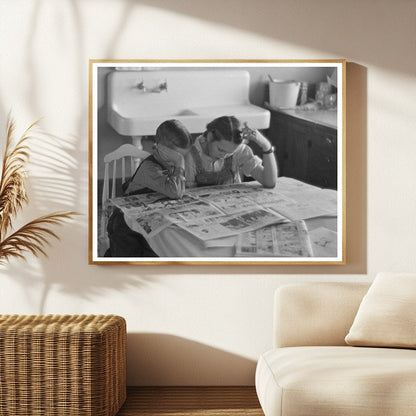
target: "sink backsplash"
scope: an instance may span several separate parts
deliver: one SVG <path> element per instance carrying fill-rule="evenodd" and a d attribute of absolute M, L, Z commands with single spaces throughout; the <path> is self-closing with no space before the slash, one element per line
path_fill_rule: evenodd
<path fill-rule="evenodd" d="M 118 102 L 117 96 L 134 96 L 135 101 L 141 97 L 150 105 L 174 103 L 175 106 L 185 108 L 203 106 L 201 107 L 248 102 L 248 95 L 250 78 L 248 72 L 243 70 L 174 70 L 168 71 L 160 70 L 158 71 L 115 71 L 109 74 L 108 89 L 108 94 L 113 97 L 114 102 Z M 167 90 L 159 93 L 151 92 L 155 88 L 164 82 L 167 84 Z M 145 91 L 138 89 L 140 82 L 145 86 Z M 129 100 L 120 100 L 120 106 L 123 101 L 126 105 Z M 130 108 L 125 110 L 133 112 L 135 108 Z"/>
<path fill-rule="evenodd" d="M 203 132 L 207 121 L 220 115 L 232 115 L 220 113 L 227 110 L 231 111 L 246 107 L 255 107 L 250 104 L 249 97 L 250 74 L 246 70 L 236 69 L 207 69 L 195 70 L 180 69 L 176 70 L 140 71 L 114 71 L 108 75 L 107 87 L 108 111 L 108 120 L 118 133 L 125 135 L 153 135 L 158 123 L 169 118 L 179 118 L 194 132 Z M 266 128 L 260 125 L 255 128 Z"/>

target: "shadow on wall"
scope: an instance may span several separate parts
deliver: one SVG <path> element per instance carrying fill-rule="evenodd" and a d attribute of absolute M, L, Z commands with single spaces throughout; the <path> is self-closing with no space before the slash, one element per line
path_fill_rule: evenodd
<path fill-rule="evenodd" d="M 18 216 L 27 221 L 41 215 L 55 211 L 67 210 L 78 211 L 80 206 L 84 206 L 88 183 L 88 165 L 82 162 L 86 159 L 86 136 L 88 121 L 87 101 L 85 107 L 81 106 L 74 124 L 75 134 L 64 137 L 43 132 L 35 135 L 39 140 L 31 140 L 28 144 L 31 149 L 30 162 L 28 166 L 29 176 L 27 181 L 30 203 Z M 14 280 L 21 282 L 25 298 L 19 300 L 33 313 L 34 308 L 45 314 L 45 304 L 48 292 L 52 286 L 63 286 L 67 283 L 70 290 L 72 280 L 78 280 L 73 274 L 82 267 L 75 267 L 86 264 L 87 252 L 87 238 L 85 234 L 87 217 L 82 215 L 71 221 L 53 229 L 61 238 L 61 242 L 51 239 L 51 246 L 46 248 L 49 259 L 42 258 L 36 259 L 27 253 L 27 261 L 13 261 L 4 268 L 4 272 Z M 29 35 L 25 40 L 25 66 L 30 69 L 25 72 L 27 87 L 20 103 L 16 98 L 17 104 L 0 102 L 1 118 L 5 120 L 10 105 L 24 108 L 25 104 L 29 110 L 30 123 L 42 116 L 46 117 L 40 124 L 47 124 L 52 115 L 44 113 L 45 108 L 41 98 L 49 92 L 42 89 L 44 72 L 48 72 L 48 60 L 39 60 L 37 40 L 44 30 L 41 24 L 42 18 L 48 11 L 48 5 L 36 0 L 31 11 Z M 78 91 L 80 96 L 84 96 L 87 90 L 88 80 L 86 74 L 84 56 L 84 39 L 80 11 L 75 2 L 66 2 L 63 8 L 68 12 L 66 16 L 76 27 L 77 54 L 74 58 L 74 68 L 71 79 L 73 86 L 72 91 Z M 63 270 L 61 265 L 68 263 L 64 256 L 69 256 L 73 248 L 85 244 L 85 258 L 73 258 L 72 266 Z M 33 287 L 37 285 L 43 285 L 41 300 L 33 298 Z M 67 90 L 62 89 L 64 102 Z"/>
<path fill-rule="evenodd" d="M 345 160 L 346 170 L 346 214 L 345 223 L 347 258 L 347 265 L 348 273 L 367 274 L 367 194 L 367 159 L 367 68 L 354 63 L 347 63 L 346 74 L 347 93 L 346 118 L 346 156 Z"/>
<path fill-rule="evenodd" d="M 128 361 L 127 372 L 127 384 L 131 386 L 138 385 L 148 386 L 173 385 L 254 385 L 255 361 L 212 347 L 180 337 L 166 334 L 142 333 L 129 333 L 127 337 L 127 357 Z M 129 356 L 135 358 L 129 361 Z"/>
<path fill-rule="evenodd" d="M 88 89 L 88 73 L 85 63 L 85 33 L 82 22 L 82 12 L 80 3 L 73 1 L 63 3 L 59 8 L 68 24 L 75 27 L 76 55 L 69 55 L 70 62 L 63 57 L 62 66 L 67 65 L 71 70 L 71 78 L 68 83 L 72 88 L 62 88 L 62 103 L 76 95 L 87 99 L 80 102 L 73 121 L 73 133 L 65 136 L 60 131 L 59 136 L 43 132 L 39 136 L 40 140 L 30 141 L 31 155 L 29 167 L 28 189 L 31 203 L 18 215 L 24 222 L 53 211 L 70 210 L 80 211 L 80 207 L 84 207 L 88 199 L 88 165 L 87 161 L 88 137 L 88 103 L 86 93 Z M 45 248 L 49 258 L 41 257 L 37 259 L 28 252 L 26 261 L 14 260 L 0 270 L 1 274 L 19 283 L 23 295 L 9 313 L 17 313 L 63 313 L 72 312 L 48 307 L 48 297 L 53 289 L 75 296 L 77 300 L 90 299 L 108 289 L 121 290 L 126 287 L 142 287 L 147 280 L 147 271 L 139 277 L 125 273 L 118 273 L 117 280 L 114 279 L 114 269 L 103 267 L 99 273 L 86 273 L 85 268 L 88 262 L 88 212 L 83 212 L 74 220 L 54 229 L 62 241 L 50 240 L 52 246 Z M 44 81 L 43 74 L 50 73 L 47 59 L 39 59 L 39 38 L 44 30 L 41 21 L 51 8 L 48 2 L 35 1 L 31 13 L 29 35 L 25 40 L 25 55 L 27 90 L 22 89 L 20 100 L 14 98 L 18 104 L 0 101 L 0 119 L 4 125 L 11 105 L 28 109 L 29 123 L 44 115 L 45 119 L 39 124 L 46 126 L 53 116 L 53 112 L 46 114 L 43 97 L 49 90 L 43 90 Z M 111 54 L 113 45 L 108 45 L 108 51 L 105 55 Z M 80 314 L 85 311 L 80 307 Z M 62 40 L 58 35 L 57 42 Z M 109 313 L 117 313 L 110 309 Z M 69 114 L 68 120 L 73 120 Z M 34 291 L 38 286 L 40 291 Z"/>
<path fill-rule="evenodd" d="M 390 0 L 381 0 L 376 4 L 372 1 L 356 2 L 354 7 L 350 2 L 321 0 L 313 1 L 260 0 L 255 2 L 232 0 L 225 2 L 218 0 L 209 1 L 197 0 L 190 2 L 183 0 L 128 0 L 125 7 L 129 12 L 133 4 L 144 4 L 150 7 L 168 10 L 178 14 L 187 15 L 205 21 L 211 21 L 221 25 L 234 27 L 240 30 L 252 32 L 273 39 L 295 45 L 323 51 L 323 53 L 342 58 L 353 52 L 355 59 L 388 69 L 413 74 L 414 67 L 412 54 L 406 54 L 396 46 L 402 44 L 401 33 L 397 29 L 398 22 L 409 27 L 413 26 L 414 12 L 414 2 L 400 2 L 400 18 L 394 15 L 395 11 Z M 302 58 L 298 56 L 274 56 L 281 59 Z M 404 7 L 408 7 L 408 13 L 404 13 Z M 323 57 L 316 55 L 316 60 Z M 379 30 L 382 23 L 383 31 Z M 402 22 L 406 18 L 409 22 Z"/>
<path fill-rule="evenodd" d="M 304 37 L 305 30 L 299 31 L 290 16 L 295 16 L 300 25 L 323 19 L 321 0 L 318 8 L 304 1 L 286 3 L 261 0 L 255 3 L 232 1 L 225 3 L 214 0 L 214 5 L 198 0 L 192 3 L 176 0 L 167 3 L 159 0 L 124 0 L 125 12 L 115 33 L 101 57 L 110 59 L 115 56 L 132 8 L 139 4 L 143 4 L 229 25 L 276 39 L 287 40 L 294 44 L 313 46 L 329 53 L 353 50 L 356 57 L 356 51 L 366 50 L 365 60 L 388 67 L 407 70 L 404 54 L 397 52 L 398 56 L 377 52 L 374 48 L 354 45 L 355 35 L 357 43 L 370 42 L 385 46 L 396 40 L 379 41 L 379 25 L 377 25 L 377 36 L 371 36 L 377 22 L 374 14 L 369 19 L 370 6 L 365 3 L 359 16 L 347 17 L 353 8 L 338 2 L 328 2 L 328 16 L 335 16 L 345 8 L 346 17 L 338 21 L 328 20 L 325 25 L 313 25 L 314 30 L 310 37 Z M 355 274 L 366 273 L 367 265 L 366 245 L 367 173 L 367 73 L 364 67 L 352 63 L 347 65 L 347 233 L 347 266 L 264 266 L 261 270 L 262 274 Z M 121 288 L 132 283 L 126 272 L 138 273 L 135 267 L 119 268 L 101 267 L 100 272 L 73 276 L 77 270 L 85 270 L 88 252 L 87 214 L 72 227 L 63 226 L 58 230 L 63 242 L 54 244 L 48 252 L 51 259 L 41 262 L 42 271 L 31 271 L 30 267 L 23 271 L 19 263 L 10 267 L 10 274 L 27 275 L 22 281 L 25 291 L 31 276 L 38 284 L 44 279 L 45 295 L 40 306 L 40 313 L 45 311 L 46 295 L 52 284 L 65 291 L 87 296 L 106 286 Z M 41 177 L 33 177 L 32 217 L 45 209 L 72 209 L 79 206 L 84 206 L 87 193 L 88 164 L 85 163 L 88 119 L 88 104 L 86 100 L 79 108 L 74 137 L 58 140 L 52 147 L 67 155 L 67 165 L 58 164 L 55 154 L 46 161 L 41 159 L 37 162 L 35 155 L 31 160 L 35 163 L 43 163 L 50 171 Z M 36 58 L 34 44 L 39 28 L 36 23 L 43 4 L 37 1 L 33 16 L 31 35 L 27 40 L 27 56 L 29 84 L 34 89 L 29 92 L 31 112 L 35 118 L 42 114 L 42 104 L 35 99 L 40 96 L 38 75 L 44 68 Z M 85 65 L 82 27 L 79 6 L 76 2 L 70 2 L 71 11 L 70 16 L 75 26 L 80 28 L 77 37 L 77 56 L 71 64 L 74 76 L 71 81 L 79 96 L 84 96 L 88 82 Z M 257 266 L 211 266 L 198 268 L 198 275 L 217 273 L 226 274 L 251 275 L 258 272 Z M 171 266 L 150 266 L 139 272 L 143 279 L 153 279 L 155 274 L 169 273 L 182 274 L 195 274 L 193 268 L 185 266 L 176 266 L 174 272 Z M 77 253 L 86 253 L 75 258 L 67 270 L 59 270 L 62 257 L 73 251 L 73 247 L 78 247 Z M 337 33 L 349 33 L 349 36 L 337 36 L 331 39 L 326 36 L 332 29 Z M 0 102 L 0 112 L 7 114 L 7 104 Z M 385 30 L 386 36 L 394 38 L 396 31 Z M 352 30 L 346 26 L 352 22 L 357 26 Z M 117 285 L 110 282 L 117 274 Z M 366 20 L 364 25 L 359 25 L 359 19 Z M 363 26 L 366 31 L 365 35 L 359 32 Z M 371 13 L 380 13 L 379 7 Z M 99 274 L 100 279 L 89 277 Z M 43 148 L 37 153 L 41 157 Z M 28 297 L 31 291 L 27 288 Z"/>
<path fill-rule="evenodd" d="M 12 259 L 9 264 L 1 267 L 0 276 L 3 274 L 18 283 L 22 289 L 23 297 L 6 312 L 19 314 L 24 313 L 73 313 L 72 304 L 59 305 L 51 307 L 48 303 L 49 295 L 57 290 L 69 296 L 73 295 L 80 304 L 102 294 L 108 289 L 122 291 L 128 288 L 143 288 L 157 283 L 157 278 L 150 277 L 146 271 L 137 276 L 137 273 L 118 273 L 117 279 L 114 278 L 114 268 L 94 266 L 101 269 L 99 273 L 76 272 L 86 267 L 88 260 L 88 214 L 81 215 L 72 220 L 65 221 L 62 225 L 50 227 L 59 236 L 60 241 L 53 238 L 48 239 L 51 245 L 44 247 L 48 257 L 40 256 L 36 258 L 29 252 L 25 253 L 25 260 Z M 32 138 L 27 142 L 30 147 L 30 159 L 28 165 L 27 185 L 30 203 L 18 212 L 17 220 L 25 222 L 53 211 L 72 210 L 80 193 L 73 171 L 78 170 L 77 145 L 71 137 L 64 138 L 34 129 Z M 110 303 L 105 313 L 122 314 L 117 310 L 118 306 Z M 96 313 L 83 309 L 81 305 L 79 313 Z M 73 255 L 80 251 L 85 254 L 82 256 Z M 62 268 L 62 264 L 69 264 L 70 267 Z M 16 223 L 15 230 L 20 226 Z M 39 292 L 33 289 L 39 287 Z"/>

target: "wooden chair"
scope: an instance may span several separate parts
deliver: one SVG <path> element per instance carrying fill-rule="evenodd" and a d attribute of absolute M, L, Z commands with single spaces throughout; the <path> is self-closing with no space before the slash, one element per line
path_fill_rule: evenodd
<path fill-rule="evenodd" d="M 104 156 L 104 181 L 101 201 L 102 205 L 99 246 L 99 252 L 102 257 L 108 248 L 109 244 L 106 229 L 108 218 L 111 213 L 109 207 L 109 199 L 117 197 L 117 182 L 118 166 L 121 166 L 121 183 L 124 183 L 126 179 L 132 176 L 140 162 L 140 161 L 149 156 L 149 153 L 131 144 L 124 144 L 112 152 Z"/>

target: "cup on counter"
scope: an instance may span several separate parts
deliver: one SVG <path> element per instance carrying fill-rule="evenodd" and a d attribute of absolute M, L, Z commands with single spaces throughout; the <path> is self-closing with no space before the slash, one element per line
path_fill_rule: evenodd
<path fill-rule="evenodd" d="M 316 92 L 315 96 L 315 100 L 318 105 L 323 106 L 324 106 L 324 101 L 325 95 L 323 91 L 319 89 Z"/>
<path fill-rule="evenodd" d="M 335 93 L 331 93 L 333 94 L 329 94 L 324 97 L 324 104 L 325 108 L 330 110 L 332 109 L 336 109 L 337 107 L 337 94 Z"/>
<path fill-rule="evenodd" d="M 308 99 L 308 83 L 306 82 L 301 82 L 300 93 L 299 105 L 304 105 L 307 103 Z"/>

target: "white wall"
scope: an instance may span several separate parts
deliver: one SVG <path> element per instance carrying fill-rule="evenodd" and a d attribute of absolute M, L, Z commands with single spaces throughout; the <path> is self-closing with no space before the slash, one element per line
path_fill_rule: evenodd
<path fill-rule="evenodd" d="M 84 214 L 68 226 L 58 229 L 62 240 L 48 249 L 49 259 L 28 257 L 26 262 L 13 261 L 1 269 L 0 308 L 1 313 L 115 313 L 126 317 L 128 325 L 128 384 L 252 384 L 255 364 L 260 353 L 271 346 L 272 291 L 281 284 L 304 281 L 371 281 L 378 271 L 414 271 L 416 267 L 416 179 L 415 158 L 416 150 L 414 98 L 416 94 L 415 1 L 329 0 L 224 1 L 100 0 L 1 0 L 0 6 L 0 124 L 3 132 L 8 111 L 12 109 L 20 131 L 34 120 L 42 116 L 41 127 L 53 136 L 33 141 L 29 183 L 31 202 L 20 222 L 57 209 L 74 209 Z M 87 264 L 88 236 L 88 63 L 89 59 L 191 59 L 295 59 L 347 58 L 347 68 L 347 260 L 346 266 L 91 266 Z"/>

